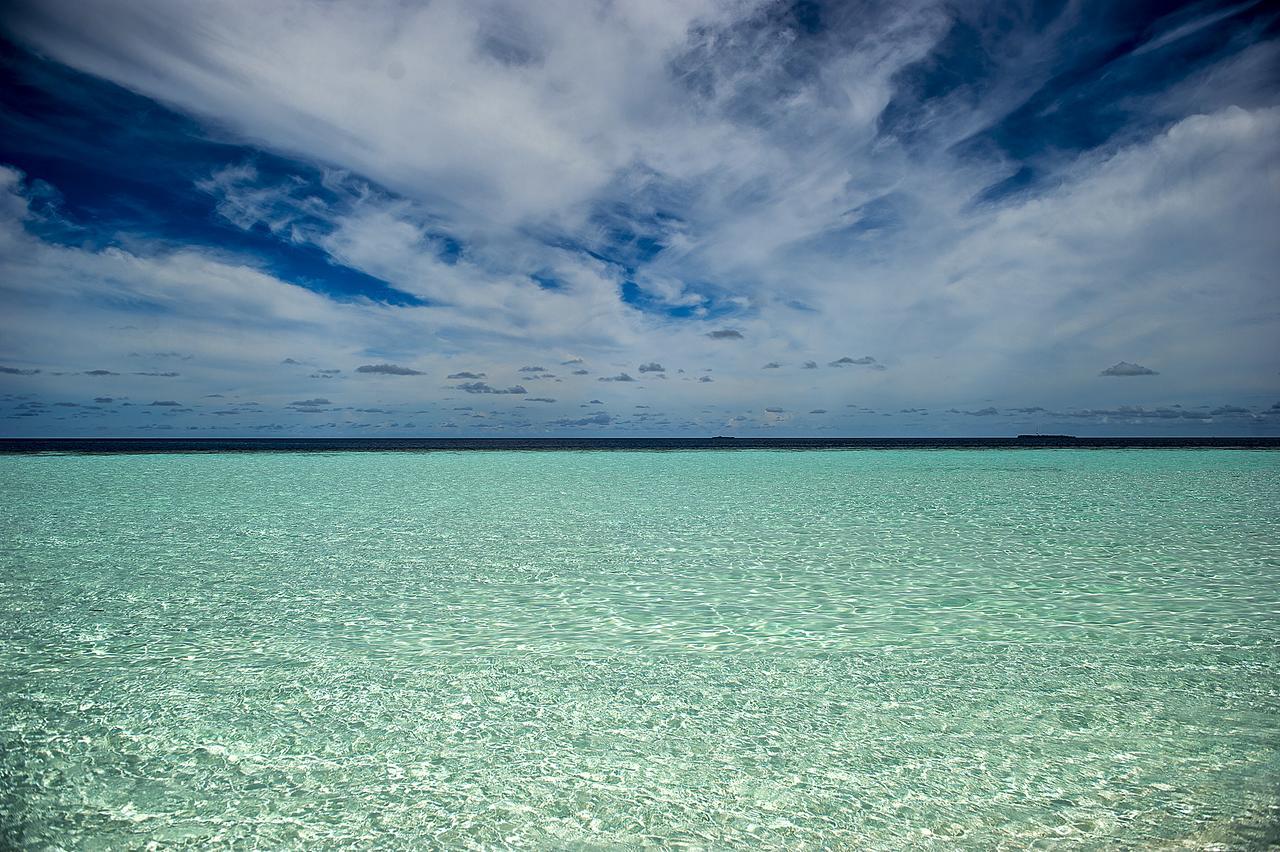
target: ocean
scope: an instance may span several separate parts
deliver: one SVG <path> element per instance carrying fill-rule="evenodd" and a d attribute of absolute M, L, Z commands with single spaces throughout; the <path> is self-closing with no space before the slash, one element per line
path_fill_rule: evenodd
<path fill-rule="evenodd" d="M 1272 441 L 1083 443 L 1065 447 L 996 442 L 697 443 L 562 442 L 471 451 L 468 442 L 270 444 L 45 442 L 0 444 L 0 847 L 59 848 L 621 848 L 1263 848 L 1280 842 L 1280 461 Z"/>

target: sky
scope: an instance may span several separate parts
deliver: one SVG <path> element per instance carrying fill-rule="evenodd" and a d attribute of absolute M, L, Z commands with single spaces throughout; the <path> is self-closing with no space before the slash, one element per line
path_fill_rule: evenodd
<path fill-rule="evenodd" d="M 376 1 L 5 0 L 0 13 L 0 434 L 10 436 L 975 436 L 1043 432 L 1089 435 L 1280 435 L 1280 8 L 1265 2 L 759 2 L 755 0 Z"/>

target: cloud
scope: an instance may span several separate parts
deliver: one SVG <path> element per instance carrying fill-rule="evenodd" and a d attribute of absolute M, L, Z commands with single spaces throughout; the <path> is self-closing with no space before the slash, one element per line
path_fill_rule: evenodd
<path fill-rule="evenodd" d="M 552 422 L 552 425 L 563 427 L 580 427 L 598 425 L 608 425 L 614 422 L 614 418 L 611 415 L 601 412 L 584 418 L 572 419 L 561 419 Z"/>
<path fill-rule="evenodd" d="M 318 398 L 296 401 L 289 403 L 290 406 L 301 407 L 311 407 L 332 405 L 331 401 L 325 398 Z"/>
<path fill-rule="evenodd" d="M 96 369 L 92 370 L 84 371 L 83 375 L 96 376 L 116 376 L 120 375 L 119 373 L 104 369 Z"/>
<path fill-rule="evenodd" d="M 133 372 L 131 375 L 146 377 L 152 377 L 175 378 L 180 376 L 180 373 L 171 371 L 143 371 L 141 372 Z"/>
<path fill-rule="evenodd" d="M 475 394 L 526 394 L 527 390 L 523 386 L 517 385 L 506 388 L 495 388 L 484 382 L 476 381 L 472 382 L 465 382 L 454 386 L 456 389 Z"/>
<path fill-rule="evenodd" d="M 574 375 L 589 375 L 589 371 L 585 369 L 573 370 L 572 373 Z"/>
<path fill-rule="evenodd" d="M 885 370 L 884 365 L 878 363 L 875 358 L 868 356 L 864 356 L 856 359 L 851 357 L 845 356 L 828 363 L 830 367 L 865 366 L 875 370 Z"/>
<path fill-rule="evenodd" d="M 588 401 L 588 404 L 604 404 L 601 400 L 597 399 L 593 399 Z M 1278 404 L 1277 407 L 1280 407 L 1280 404 Z"/>
<path fill-rule="evenodd" d="M 158 407 L 175 407 L 181 405 L 177 401 L 169 400 L 159 400 L 151 402 L 149 406 Z"/>
<path fill-rule="evenodd" d="M 578 365 L 584 363 L 584 359 L 580 358 L 573 358 L 568 360 L 560 362 L 562 366 Z"/>
<path fill-rule="evenodd" d="M 698 378 L 698 383 L 710 383 L 714 382 L 714 379 L 708 376 L 702 376 Z"/>
<path fill-rule="evenodd" d="M 1112 384 L 1090 382 L 1108 353 L 1135 353 L 1166 368 L 1159 394 L 1206 408 L 1274 393 L 1279 308 L 1271 272 L 1280 260 L 1270 234 L 1280 209 L 1270 176 L 1280 162 L 1280 113 L 1272 73 L 1280 48 L 1253 6 L 1111 15 L 1077 4 L 992 19 L 971 3 L 827 4 L 815 12 L 820 31 L 808 32 L 790 5 L 698 1 L 653 9 L 642 3 L 607 3 L 585 16 L 551 6 L 466 3 L 265 6 L 124 0 L 104 19 L 63 0 L 12 0 L 3 12 L 11 72 L 33 96 L 12 99 L 15 169 L 0 170 L 0 336 L 11 363 L 45 370 L 22 387 L 44 396 L 94 393 L 88 378 L 50 376 L 65 364 L 118 363 L 132 350 L 195 354 L 163 392 L 195 399 L 212 389 L 276 400 L 299 394 L 295 376 L 272 368 L 296 352 L 312 363 L 356 363 L 383 352 L 435 377 L 464 364 L 536 364 L 558 356 L 598 364 L 681 363 L 714 366 L 717 390 L 644 380 L 646 396 L 680 423 L 762 408 L 761 363 L 859 347 L 891 360 L 894 382 L 879 382 L 884 363 L 862 363 L 860 400 L 885 412 L 964 400 L 1037 400 L 1053 411 L 1116 411 Z M 433 405 L 456 391 L 431 382 L 335 382 L 349 405 Z M 769 387 L 772 401 L 803 412 L 813 398 L 838 399 L 851 376 L 806 361 L 803 387 Z M 71 156 L 87 179 L 62 188 L 78 202 L 58 208 L 38 182 L 59 176 L 26 150 Z M 111 392 L 141 398 L 160 391 L 134 375 L 112 378 Z M 831 416 L 813 424 L 840 430 L 853 421 Z"/>
<path fill-rule="evenodd" d="M 546 368 L 541 366 L 524 366 L 519 368 L 518 372 L 529 373 L 542 373 L 546 372 Z"/>
<path fill-rule="evenodd" d="M 786 409 L 779 407 L 766 407 L 764 410 L 769 413 L 784 413 Z"/>
<path fill-rule="evenodd" d="M 0 374 L 19 375 L 34 375 L 42 372 L 38 369 L 23 369 L 4 366 L 0 366 Z"/>
<path fill-rule="evenodd" d="M 1101 371 L 1098 375 L 1105 376 L 1123 377 L 1132 376 L 1159 375 L 1157 372 L 1146 367 L 1138 364 L 1122 361 Z"/>
<path fill-rule="evenodd" d="M 639 372 L 643 373 L 647 373 L 651 372 L 656 373 L 661 373 L 665 372 L 665 368 L 660 364 L 656 362 L 648 362 L 650 363 L 641 364 L 638 368 Z"/>
<path fill-rule="evenodd" d="M 404 376 L 410 376 L 423 375 L 422 372 L 403 366 L 387 363 L 379 363 L 381 364 L 362 365 L 357 367 L 355 371 L 359 373 Z"/>
<path fill-rule="evenodd" d="M 802 365 L 802 369 L 810 370 L 819 368 L 817 362 L 809 360 Z"/>
<path fill-rule="evenodd" d="M 553 398 L 539 397 L 528 397 L 527 401 L 535 402 L 550 403 L 555 403 L 557 400 Z"/>
<path fill-rule="evenodd" d="M 95 397 L 94 400 L 95 403 L 104 404 L 108 404 L 114 402 L 114 399 L 110 397 Z"/>
<path fill-rule="evenodd" d="M 624 372 L 614 376 L 598 378 L 598 381 L 605 382 L 633 382 L 637 381 L 635 378 Z"/>
<path fill-rule="evenodd" d="M 447 375 L 447 378 L 453 380 L 465 379 L 468 380 L 476 380 L 485 378 L 486 374 L 482 372 L 477 372 L 463 371 Z"/>
<path fill-rule="evenodd" d="M 764 365 L 763 365 L 762 369 L 777 369 L 781 368 L 781 364 L 777 362 L 770 362 Z"/>
<path fill-rule="evenodd" d="M 968 410 L 948 409 L 948 413 L 957 414 L 962 414 L 972 416 L 995 416 L 1000 413 L 995 407 L 985 407 L 985 408 L 974 410 Z"/>
<path fill-rule="evenodd" d="M 826 409 L 813 409 L 808 413 L 813 414 L 824 414 L 828 413 Z"/>

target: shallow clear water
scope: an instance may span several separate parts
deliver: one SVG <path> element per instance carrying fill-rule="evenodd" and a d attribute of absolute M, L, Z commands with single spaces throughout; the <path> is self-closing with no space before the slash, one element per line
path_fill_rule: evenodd
<path fill-rule="evenodd" d="M 965 848 L 1262 848 L 1280 836 L 1280 453 L 1218 450 L 232 454 L 0 457 L 0 845 L 36 848 L 423 846 L 909 848 L 949 844 Z"/>

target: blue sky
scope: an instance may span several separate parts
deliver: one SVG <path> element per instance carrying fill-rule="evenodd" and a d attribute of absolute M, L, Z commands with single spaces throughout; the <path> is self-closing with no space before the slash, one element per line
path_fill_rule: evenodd
<path fill-rule="evenodd" d="M 792 3 L 632 0 L 561 2 L 176 3 L 159 0 L 13 0 L 0 7 L 0 427 L 4 435 L 1000 435 L 1039 430 L 1087 435 L 1280 434 L 1280 13 L 1268 3 Z"/>

